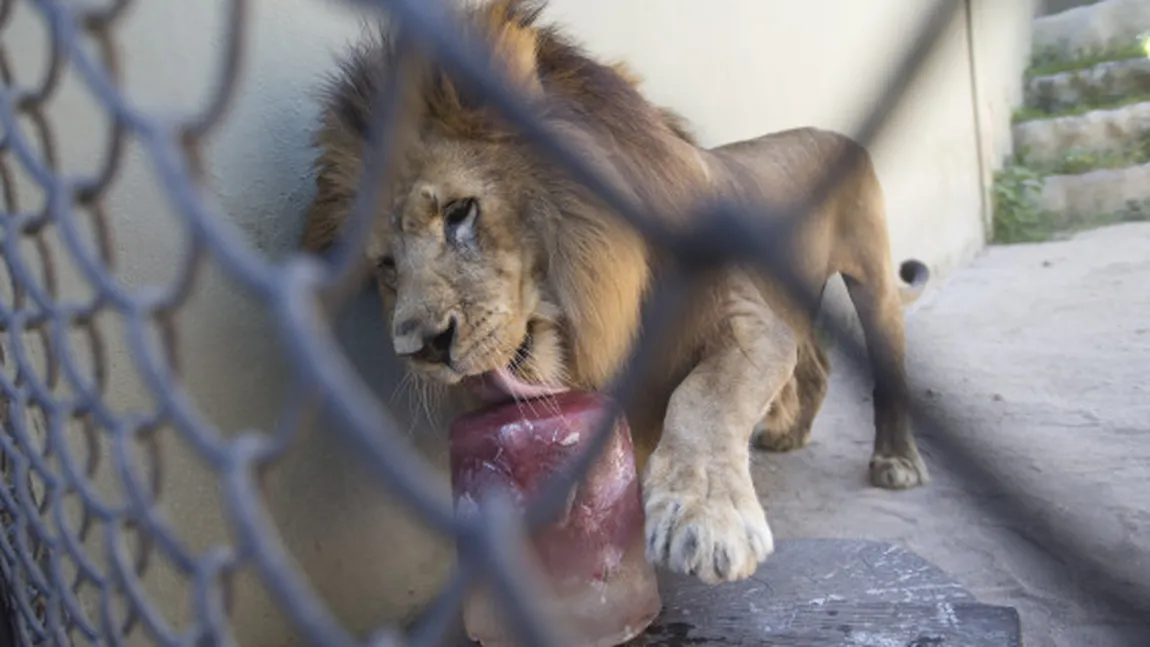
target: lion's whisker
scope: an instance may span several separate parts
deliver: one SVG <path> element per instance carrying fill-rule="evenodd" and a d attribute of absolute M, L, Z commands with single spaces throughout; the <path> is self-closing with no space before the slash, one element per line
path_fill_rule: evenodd
<path fill-rule="evenodd" d="M 400 380 L 392 391 L 388 401 L 389 405 L 393 403 L 397 397 L 401 397 L 404 393 L 405 389 L 410 386 L 412 377 L 410 371 L 405 370 Z"/>

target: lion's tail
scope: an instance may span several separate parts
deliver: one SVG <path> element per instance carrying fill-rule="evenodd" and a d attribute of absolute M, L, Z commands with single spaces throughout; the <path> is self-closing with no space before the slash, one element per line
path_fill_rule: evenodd
<path fill-rule="evenodd" d="M 900 286 L 899 290 L 901 302 L 904 307 L 916 301 L 923 293 L 930 277 L 930 269 L 922 262 L 915 259 L 908 259 L 901 264 L 899 270 L 899 277 L 905 285 Z"/>

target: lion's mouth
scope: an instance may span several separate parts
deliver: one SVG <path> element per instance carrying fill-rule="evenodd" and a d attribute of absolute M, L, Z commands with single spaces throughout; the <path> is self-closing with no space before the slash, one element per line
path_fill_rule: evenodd
<path fill-rule="evenodd" d="M 524 400 L 552 395 L 566 391 L 566 387 L 530 383 L 518 376 L 518 371 L 531 353 L 531 335 L 527 334 L 509 365 L 480 374 L 464 378 L 463 385 L 478 399 L 487 404 L 498 404 L 511 400 Z"/>

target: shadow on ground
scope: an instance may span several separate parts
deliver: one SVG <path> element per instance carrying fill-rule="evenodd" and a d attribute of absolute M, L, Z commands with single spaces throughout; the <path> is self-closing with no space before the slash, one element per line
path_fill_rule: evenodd
<path fill-rule="evenodd" d="M 1150 578 L 1150 362 L 1150 224 L 1135 223 L 1087 232 L 1061 242 L 989 248 L 908 315 L 909 371 L 917 395 L 950 413 L 953 432 L 970 435 L 994 457 L 996 467 L 1034 496 L 1027 504 L 1039 507 L 1042 514 L 1089 537 L 1096 551 L 1131 577 Z M 777 537 L 837 537 L 888 540 L 909 548 L 951 573 L 985 603 L 1014 605 L 1022 615 L 1024 643 L 1031 647 L 1150 645 L 1150 622 L 1109 616 L 1090 595 L 1060 576 L 1065 567 L 1019 534 L 1018 529 L 987 513 L 982 504 L 998 495 L 946 472 L 946 456 L 929 456 L 934 478 L 928 487 L 900 494 L 876 490 L 865 485 L 865 469 L 872 439 L 869 391 L 845 374 L 843 358 L 836 358 L 836 375 L 810 447 L 788 455 L 757 454 L 754 462 L 758 485 Z"/>

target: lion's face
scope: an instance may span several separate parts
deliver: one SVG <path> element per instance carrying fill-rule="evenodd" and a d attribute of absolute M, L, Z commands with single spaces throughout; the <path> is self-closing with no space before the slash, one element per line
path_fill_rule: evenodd
<path fill-rule="evenodd" d="M 317 135 L 316 196 L 309 210 L 303 237 L 305 247 L 318 254 L 332 247 L 356 199 L 364 168 L 361 156 L 375 97 L 384 80 L 401 69 L 407 82 L 400 86 L 405 126 L 397 129 L 397 179 L 384 192 L 389 198 L 366 243 L 368 260 L 374 267 L 395 349 L 414 374 L 445 385 L 463 384 L 491 398 L 542 396 L 557 387 L 603 389 L 623 365 L 640 330 L 640 308 L 651 276 L 648 245 L 636 231 L 537 150 L 481 94 L 462 88 L 435 63 L 401 56 L 385 29 L 350 51 L 327 90 L 321 127 Z M 554 30 L 537 28 L 538 2 L 495 0 L 461 13 L 462 22 L 491 45 L 492 62 L 582 158 L 630 189 L 638 190 L 660 210 L 673 213 L 694 185 L 698 162 L 681 119 L 650 104 L 636 90 L 637 79 L 622 66 L 600 65 Z"/>
<path fill-rule="evenodd" d="M 522 179 L 530 174 L 522 159 L 496 145 L 433 139 L 420 147 L 419 159 L 395 188 L 392 210 L 379 218 L 366 248 L 390 324 L 390 332 L 395 351 L 417 375 L 448 385 L 464 382 L 471 386 L 498 376 L 502 391 L 523 391 L 529 384 L 561 384 L 564 376 L 561 330 L 556 307 L 548 298 L 538 242 L 530 233 L 531 192 Z"/>

